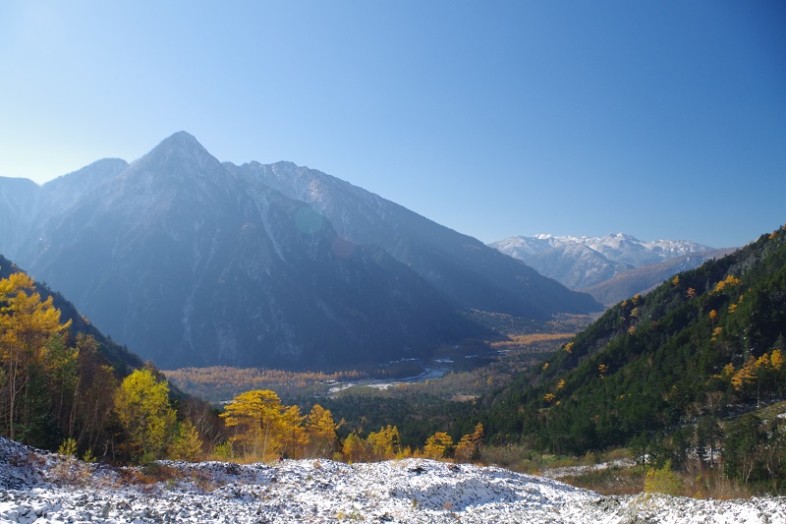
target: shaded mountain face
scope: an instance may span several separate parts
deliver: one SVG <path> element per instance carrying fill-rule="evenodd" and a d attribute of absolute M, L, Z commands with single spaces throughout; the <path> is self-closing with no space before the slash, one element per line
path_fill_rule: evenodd
<path fill-rule="evenodd" d="M 642 241 L 630 235 L 620 233 L 599 237 L 583 237 L 540 235 L 533 237 L 516 236 L 492 243 L 490 246 L 530 265 L 542 274 L 555 279 L 570 288 L 586 291 L 603 304 L 611 304 L 650 288 L 676 272 L 696 267 L 718 253 L 711 248 L 689 241 L 658 240 L 651 242 Z M 613 284 L 612 281 L 620 282 L 625 281 L 624 285 Z M 671 266 L 675 269 L 668 273 Z"/>
<path fill-rule="evenodd" d="M 487 246 L 473 238 L 454 231 L 367 191 L 321 172 L 285 162 L 270 165 L 251 163 L 238 166 L 226 164 L 229 169 L 254 187 L 272 187 L 291 198 L 306 202 L 330 221 L 340 235 L 355 242 L 379 246 L 394 258 L 410 267 L 459 309 L 500 312 L 528 318 L 545 319 L 558 312 L 581 313 L 600 310 L 601 306 L 588 295 L 570 291 L 552 279 L 544 277 L 526 265 Z"/>
<path fill-rule="evenodd" d="M 261 184 L 252 184 L 221 164 L 187 133 L 177 133 L 131 165 L 109 159 L 30 191 L 39 200 L 24 241 L 13 244 L 15 256 L 37 278 L 65 293 L 100 329 L 162 367 L 224 364 L 297 368 L 327 368 L 377 362 L 409 356 L 424 356 L 439 344 L 456 342 L 467 337 L 485 335 L 485 330 L 466 320 L 418 274 L 377 247 L 354 243 L 339 236 L 327 219 L 312 208 Z"/>
<path fill-rule="evenodd" d="M 70 333 L 72 337 L 79 334 L 92 336 L 98 343 L 98 350 L 107 363 L 111 365 L 118 376 L 125 376 L 135 369 L 143 367 L 144 363 L 137 355 L 133 354 L 108 338 L 80 315 L 75 306 L 59 293 L 54 292 L 44 284 L 36 283 L 36 290 L 44 300 L 48 297 L 52 296 L 54 305 L 60 312 L 62 322 L 71 321 Z M 0 254 L 0 279 L 8 278 L 12 274 L 22 271 L 27 272 Z"/>
<path fill-rule="evenodd" d="M 38 208 L 40 188 L 31 180 L 0 177 L 0 241 L 7 255 L 12 256 L 23 246 L 28 239 L 35 213 Z"/>
<path fill-rule="evenodd" d="M 39 187 L 27 181 L 0 178 L 0 216 L 8 217 L 0 248 L 29 269 L 32 275 L 66 294 L 102 330 L 159 366 L 231 365 L 321 369 L 424 356 L 439 345 L 489 335 L 485 329 L 466 319 L 461 310 L 501 312 L 532 319 L 545 319 L 556 313 L 597 311 L 601 306 L 586 294 L 573 292 L 520 262 L 465 236 L 334 177 L 289 163 L 234 165 L 217 161 L 187 132 L 176 133 L 133 164 L 117 159 L 105 159 Z"/>

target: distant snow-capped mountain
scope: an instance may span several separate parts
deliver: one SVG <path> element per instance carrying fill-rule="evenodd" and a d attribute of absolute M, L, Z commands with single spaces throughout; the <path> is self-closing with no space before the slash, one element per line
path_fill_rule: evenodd
<path fill-rule="evenodd" d="M 626 233 L 618 233 L 599 237 L 575 236 L 558 236 L 543 234 L 530 237 L 524 236 L 514 236 L 489 244 L 501 252 L 520 260 L 533 267 L 542 274 L 556 280 L 573 289 L 587 289 L 601 284 L 632 270 L 661 264 L 667 261 L 684 258 L 691 263 L 699 264 L 706 259 L 699 255 L 713 253 L 713 248 L 685 240 L 666 240 L 644 241 Z"/>

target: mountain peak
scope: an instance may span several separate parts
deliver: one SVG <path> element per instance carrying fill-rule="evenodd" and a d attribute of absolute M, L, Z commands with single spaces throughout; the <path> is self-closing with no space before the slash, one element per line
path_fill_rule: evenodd
<path fill-rule="evenodd" d="M 618 232 L 619 233 L 613 233 L 609 234 L 606 238 L 615 240 L 635 242 L 641 242 L 639 239 L 629 234 Z"/>
<path fill-rule="evenodd" d="M 206 152 L 205 149 L 193 135 L 185 131 L 179 131 L 164 139 L 154 150 L 164 147 L 168 149 L 172 149 L 176 148 L 179 149 L 202 150 Z"/>
<path fill-rule="evenodd" d="M 206 150 L 197 140 L 194 136 L 184 131 L 179 131 L 165 139 L 133 165 L 132 171 L 150 171 L 161 174 L 165 174 L 169 176 L 199 173 L 205 174 L 223 171 L 221 163 Z"/>

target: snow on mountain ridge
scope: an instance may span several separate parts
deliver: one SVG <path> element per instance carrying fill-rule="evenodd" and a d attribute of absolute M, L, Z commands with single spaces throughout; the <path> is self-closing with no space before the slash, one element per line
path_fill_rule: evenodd
<path fill-rule="evenodd" d="M 565 235 L 561 236 L 543 233 L 531 237 L 523 236 L 514 236 L 489 244 L 494 248 L 531 266 L 544 275 L 555 279 L 573 289 L 583 289 L 598 284 L 626 271 L 647 265 L 655 264 L 671 259 L 711 251 L 709 247 L 686 240 L 666 240 L 642 241 L 632 235 L 625 233 L 614 233 L 598 237 Z"/>
<path fill-rule="evenodd" d="M 616 233 L 598 237 L 563 235 L 562 236 L 540 233 L 531 237 L 525 236 L 514 236 L 489 244 L 511 255 L 517 249 L 528 249 L 532 251 L 542 251 L 545 247 L 555 248 L 573 245 L 582 245 L 605 255 L 614 251 L 625 248 L 636 250 L 642 249 L 648 253 L 656 255 L 662 258 L 668 258 L 706 251 L 712 248 L 687 240 L 666 240 L 642 241 L 631 235 L 624 233 Z"/>

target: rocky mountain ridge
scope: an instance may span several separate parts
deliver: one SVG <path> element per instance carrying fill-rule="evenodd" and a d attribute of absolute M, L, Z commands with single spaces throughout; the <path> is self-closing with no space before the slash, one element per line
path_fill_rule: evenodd
<path fill-rule="evenodd" d="M 589 296 L 572 294 L 556 282 L 544 278 L 530 267 L 490 249 L 478 240 L 445 227 L 379 196 L 319 171 L 284 162 L 269 165 L 250 163 L 230 168 L 251 183 L 274 188 L 289 197 L 307 203 L 328 220 L 342 237 L 361 244 L 378 245 L 394 258 L 413 269 L 458 308 L 500 312 L 520 316 L 544 319 L 558 311 L 576 313 L 598 310 L 598 306 Z"/>
<path fill-rule="evenodd" d="M 718 250 L 691 241 L 681 240 L 665 240 L 643 241 L 623 232 L 600 237 L 539 235 L 533 236 L 514 236 L 489 244 L 494 248 L 531 266 L 544 275 L 555 279 L 569 288 L 588 292 L 597 300 L 608 305 L 653 287 L 672 274 L 695 267 L 707 260 L 730 251 Z"/>
<path fill-rule="evenodd" d="M 489 335 L 486 329 L 465 318 L 462 309 L 501 311 L 531 318 L 546 318 L 557 312 L 581 312 L 600 308 L 589 296 L 572 292 L 528 267 L 481 244 L 338 179 L 289 164 L 235 166 L 218 161 L 192 136 L 182 131 L 166 139 L 146 155 L 130 164 L 118 159 L 103 160 L 41 186 L 23 181 L 0 179 L 0 216 L 10 218 L 0 239 L 0 250 L 32 274 L 67 295 L 101 330 L 162 367 L 224 365 L 325 369 L 428 355 L 436 346 Z M 305 170 L 311 178 L 306 180 L 294 175 Z M 317 187 L 310 181 L 316 177 L 323 183 Z"/>

